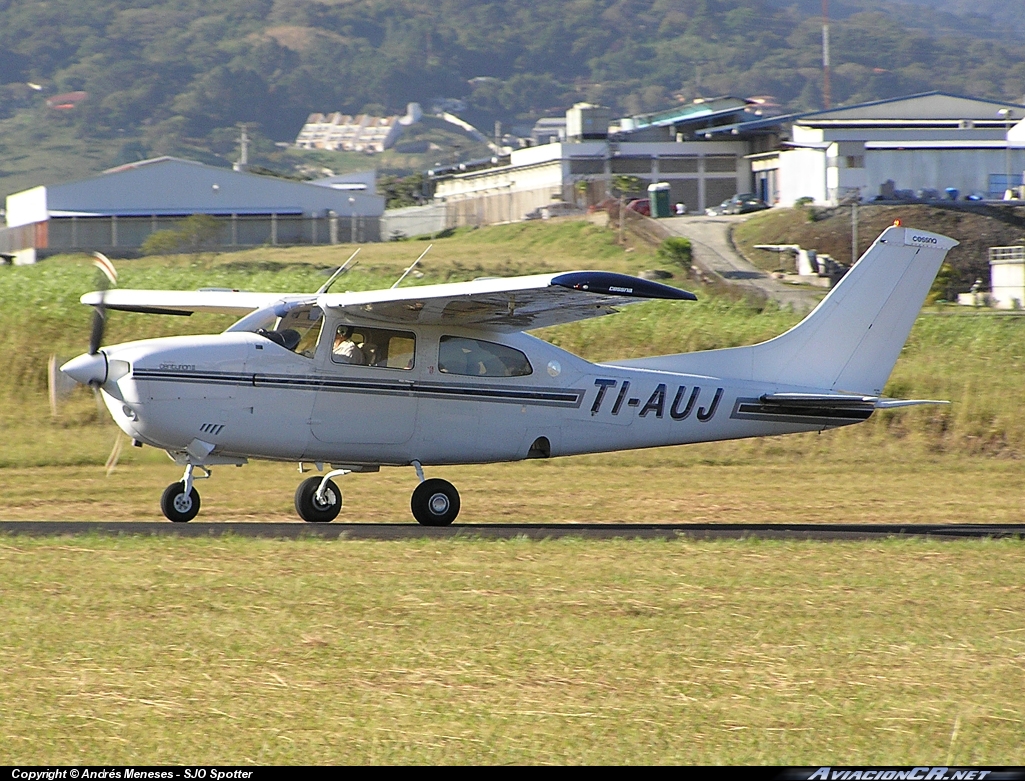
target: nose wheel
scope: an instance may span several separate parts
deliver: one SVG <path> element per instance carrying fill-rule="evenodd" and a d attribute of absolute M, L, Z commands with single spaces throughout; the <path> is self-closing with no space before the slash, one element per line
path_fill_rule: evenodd
<path fill-rule="evenodd" d="M 458 492 L 450 482 L 439 478 L 430 478 L 420 483 L 414 491 L 411 498 L 411 508 L 413 516 L 421 525 L 430 526 L 446 526 L 451 524 L 458 515 L 460 507 L 460 500 Z"/>
<path fill-rule="evenodd" d="M 198 491 L 190 485 L 188 492 L 183 481 L 176 481 L 165 489 L 161 498 L 161 510 L 167 519 L 175 523 L 186 523 L 195 518 L 200 508 L 200 497 Z"/>
<path fill-rule="evenodd" d="M 195 518 L 200 509 L 200 496 L 194 485 L 194 479 L 205 479 L 210 477 L 210 471 L 205 465 L 197 467 L 204 473 L 198 476 L 194 476 L 195 465 L 190 463 L 186 467 L 182 480 L 173 483 L 164 490 L 161 499 L 161 510 L 167 519 L 175 523 L 186 523 Z"/>

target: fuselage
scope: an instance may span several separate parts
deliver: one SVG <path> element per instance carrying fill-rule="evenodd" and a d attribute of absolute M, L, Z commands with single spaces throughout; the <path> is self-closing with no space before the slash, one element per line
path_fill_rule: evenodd
<path fill-rule="evenodd" d="M 111 367 L 120 367 L 101 388 L 114 421 L 132 438 L 198 463 L 230 463 L 252 458 L 372 466 L 380 465 L 486 463 L 819 430 L 862 421 L 872 413 L 862 410 L 802 416 L 782 412 L 758 401 L 763 394 L 808 389 L 746 382 L 730 378 L 594 364 L 523 332 L 504 333 L 436 326 L 418 326 L 389 331 L 327 321 L 315 342 L 296 348 L 248 331 L 138 341 L 103 348 Z M 362 342 L 360 364 L 344 362 L 339 342 L 353 326 Z M 391 355 L 377 358 L 379 343 L 391 338 Z"/>

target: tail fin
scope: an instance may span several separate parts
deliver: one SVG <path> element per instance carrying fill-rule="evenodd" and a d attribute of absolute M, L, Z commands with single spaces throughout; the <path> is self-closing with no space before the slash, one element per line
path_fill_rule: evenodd
<path fill-rule="evenodd" d="M 943 260 L 956 241 L 942 235 L 896 226 L 888 227 L 842 279 L 804 320 L 781 336 L 753 346 L 617 362 L 622 365 L 684 373 L 726 377 L 825 390 L 880 395 Z"/>

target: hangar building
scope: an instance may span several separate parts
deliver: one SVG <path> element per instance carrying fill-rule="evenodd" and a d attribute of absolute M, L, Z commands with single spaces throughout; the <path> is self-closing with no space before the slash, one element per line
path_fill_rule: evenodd
<path fill-rule="evenodd" d="M 354 241 L 377 241 L 385 199 L 364 182 L 346 185 L 337 176 L 319 183 L 301 182 L 214 167 L 173 157 L 163 157 L 113 168 L 89 179 L 50 186 L 41 186 L 10 195 L 6 204 L 7 229 L 0 230 L 0 250 L 26 258 L 76 250 L 99 250 L 115 256 L 134 256 L 151 232 L 174 228 L 179 221 L 194 214 L 213 215 L 223 222 L 216 245 L 221 249 L 268 245 L 323 244 Z"/>

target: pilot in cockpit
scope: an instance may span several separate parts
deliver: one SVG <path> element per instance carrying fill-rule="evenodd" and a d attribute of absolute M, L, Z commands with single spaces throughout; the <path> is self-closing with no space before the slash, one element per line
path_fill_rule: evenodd
<path fill-rule="evenodd" d="M 333 358 L 336 362 L 363 365 L 365 362 L 363 352 L 353 339 L 353 327 L 349 326 L 339 326 L 335 338 L 333 348 Z"/>

